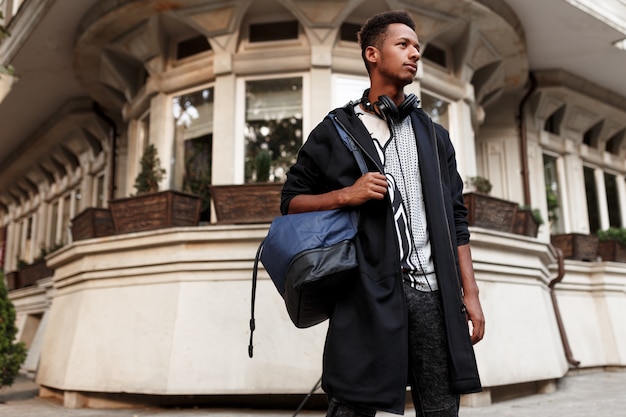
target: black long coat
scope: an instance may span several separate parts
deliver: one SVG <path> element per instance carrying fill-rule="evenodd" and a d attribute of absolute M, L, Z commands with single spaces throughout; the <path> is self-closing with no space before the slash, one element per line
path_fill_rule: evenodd
<path fill-rule="evenodd" d="M 386 197 L 383 201 L 371 200 L 361 206 L 357 251 L 361 276 L 351 291 L 337 303 L 329 324 L 323 359 L 323 388 L 327 394 L 345 402 L 399 414 L 404 412 L 408 372 L 407 314 L 399 252 L 390 201 Z M 469 234 L 462 194 L 463 183 L 457 171 L 454 150 L 446 129 L 432 122 L 422 109 L 417 109 L 410 115 L 416 136 L 423 193 L 436 273 L 443 302 L 449 346 L 449 368 L 452 388 L 459 394 L 481 391 L 481 387 L 463 305 L 456 245 L 469 244 Z M 300 194 L 319 194 L 352 185 L 361 174 L 353 156 L 341 140 L 331 120 L 325 118 L 312 132 L 300 151 L 296 163 L 290 170 L 282 193 L 281 212 L 286 213 L 291 199 Z M 352 104 L 331 112 L 359 144 L 370 171 L 384 171 L 369 134 L 354 112 Z"/>

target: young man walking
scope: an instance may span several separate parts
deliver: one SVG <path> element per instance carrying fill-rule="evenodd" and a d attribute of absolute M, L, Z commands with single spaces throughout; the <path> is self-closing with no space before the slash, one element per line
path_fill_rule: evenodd
<path fill-rule="evenodd" d="M 379 410 L 400 414 L 404 413 L 406 388 L 409 384 L 417 416 L 458 417 L 459 394 L 481 391 L 481 387 L 472 345 L 483 339 L 485 323 L 473 271 L 466 214 L 462 195 L 463 183 L 457 171 L 454 150 L 447 131 L 433 122 L 419 106 L 419 100 L 413 95 L 406 96 L 402 88 L 414 81 L 420 56 L 420 47 L 413 19 L 402 10 L 379 14 L 369 19 L 358 34 L 371 85 L 360 100 L 333 111 L 332 116 L 354 138 L 366 161 L 369 172 L 363 175 L 350 151 L 341 140 L 332 121 L 327 118 L 315 128 L 302 148 L 283 189 L 281 210 L 284 214 L 341 208 L 353 208 L 359 211 L 359 233 L 356 240 L 360 277 L 337 303 L 330 319 L 323 360 L 323 387 L 330 401 L 327 417 L 372 416 Z M 468 320 L 472 323 L 470 335 Z"/>

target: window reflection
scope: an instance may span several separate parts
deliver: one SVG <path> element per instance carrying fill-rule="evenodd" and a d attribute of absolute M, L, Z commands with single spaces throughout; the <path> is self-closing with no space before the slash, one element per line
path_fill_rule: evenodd
<path fill-rule="evenodd" d="M 246 124 L 244 132 L 245 138 L 245 182 L 284 181 L 289 168 L 295 161 L 298 150 L 302 142 L 302 77 L 297 77 L 278 79 L 250 81 L 246 82 Z"/>
<path fill-rule="evenodd" d="M 421 105 L 424 111 L 430 116 L 433 121 L 442 125 L 447 129 L 449 129 L 449 103 L 439 98 L 423 92 L 421 96 Z"/>
<path fill-rule="evenodd" d="M 179 155 L 176 168 L 177 176 L 182 177 L 182 187 L 183 191 L 198 195 L 202 198 L 201 221 L 208 221 L 210 214 L 210 194 L 209 187 L 211 183 L 214 100 L 214 88 L 210 87 L 179 96 L 173 97 L 172 109 L 175 125 L 175 132 L 176 154 Z"/>
<path fill-rule="evenodd" d="M 564 227 L 561 213 L 560 202 L 560 193 L 557 168 L 557 158 L 544 154 L 543 158 L 546 195 L 548 214 L 552 234 L 564 233 Z"/>

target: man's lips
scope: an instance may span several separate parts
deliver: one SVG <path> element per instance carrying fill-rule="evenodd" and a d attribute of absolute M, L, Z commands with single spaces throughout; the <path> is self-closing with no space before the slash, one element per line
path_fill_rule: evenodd
<path fill-rule="evenodd" d="M 410 63 L 412 64 L 405 64 L 405 66 L 409 68 L 412 72 L 417 72 L 417 66 L 418 65 Z"/>

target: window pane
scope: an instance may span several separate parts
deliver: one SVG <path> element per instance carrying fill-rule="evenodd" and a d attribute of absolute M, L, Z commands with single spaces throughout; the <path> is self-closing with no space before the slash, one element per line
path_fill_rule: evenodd
<path fill-rule="evenodd" d="M 208 134 L 197 138 L 184 141 L 184 151 L 185 169 L 183 183 L 183 190 L 197 195 L 202 198 L 202 203 L 200 221 L 210 221 L 210 193 L 212 158 L 212 134 Z"/>
<path fill-rule="evenodd" d="M 446 51 L 434 45 L 429 43 L 426 47 L 422 54 L 422 58 L 428 60 L 437 64 L 443 67 L 447 67 L 447 56 Z"/>
<path fill-rule="evenodd" d="M 345 106 L 348 102 L 360 100 L 365 90 L 370 87 L 370 82 L 368 77 L 360 77 L 345 75 L 333 75 L 332 80 L 332 106 L 333 108 Z"/>
<path fill-rule="evenodd" d="M 443 100 L 439 98 L 435 97 L 423 92 L 421 98 L 421 105 L 424 111 L 431 117 L 433 121 L 440 124 L 447 129 L 449 129 L 449 112 L 448 103 Z"/>
<path fill-rule="evenodd" d="M 621 227 L 621 223 L 620 208 L 619 200 L 617 188 L 617 179 L 615 175 L 604 173 L 608 209 L 609 219 L 610 226 L 618 228 Z"/>
<path fill-rule="evenodd" d="M 594 172 L 594 169 L 589 167 L 584 167 L 584 176 L 586 195 L 586 199 L 588 211 L 589 229 L 591 233 L 596 233 L 600 228 L 600 221 L 598 205 L 597 191 Z"/>
<path fill-rule="evenodd" d="M 97 176 L 95 180 L 96 184 L 96 197 L 95 206 L 99 208 L 105 207 L 104 206 L 105 199 L 104 180 L 104 174 Z"/>
<path fill-rule="evenodd" d="M 177 44 L 176 51 L 176 59 L 180 60 L 181 59 L 201 53 L 207 51 L 211 50 L 211 46 L 206 37 L 201 35 L 193 38 L 182 41 Z"/>
<path fill-rule="evenodd" d="M 25 220 L 24 225 L 26 229 L 25 231 L 24 250 L 22 258 L 28 261 L 31 261 L 31 251 L 33 231 L 33 217 L 31 216 Z"/>
<path fill-rule="evenodd" d="M 201 136 L 213 133 L 213 113 L 214 93 L 212 87 L 187 94 L 174 97 L 172 110 L 175 122 L 176 138 L 185 140 L 197 138 Z"/>
<path fill-rule="evenodd" d="M 249 30 L 250 30 L 249 39 L 250 43 L 261 42 L 269 42 L 273 41 L 297 39 L 298 37 L 298 21 L 284 21 L 282 22 L 258 23 L 250 25 Z"/>
<path fill-rule="evenodd" d="M 544 172 L 546 195 L 548 215 L 552 234 L 564 233 L 564 229 L 562 217 L 562 210 L 560 202 L 560 189 L 558 180 L 557 165 L 557 158 L 550 156 L 544 154 L 543 158 L 544 166 Z"/>
<path fill-rule="evenodd" d="M 360 31 L 361 25 L 359 24 L 344 22 L 340 28 L 340 39 L 343 41 L 358 43 L 358 32 Z"/>
<path fill-rule="evenodd" d="M 54 247 L 57 243 L 58 231 L 58 224 L 59 204 L 58 200 L 53 203 L 50 221 L 51 229 L 51 238 L 50 247 Z"/>
<path fill-rule="evenodd" d="M 214 87 L 209 87 L 187 94 L 178 96 L 173 98 L 173 115 L 175 122 L 175 141 L 177 148 L 182 154 L 182 167 L 176 167 L 182 170 L 182 181 L 183 191 L 195 194 L 202 198 L 202 207 L 201 220 L 208 221 L 210 212 L 210 198 L 209 187 L 211 183 L 214 100 Z"/>
<path fill-rule="evenodd" d="M 70 217 L 70 212 L 72 200 L 71 199 L 71 194 L 69 194 L 64 197 L 63 202 L 63 214 L 61 226 L 62 227 L 61 232 L 61 244 L 64 245 L 68 243 L 68 229 Z"/>
<path fill-rule="evenodd" d="M 289 168 L 295 161 L 297 153 L 302 142 L 302 78 L 297 76 L 292 78 L 252 81 L 246 82 L 246 124 L 244 132 L 246 141 L 245 162 L 245 182 L 284 181 Z"/>

